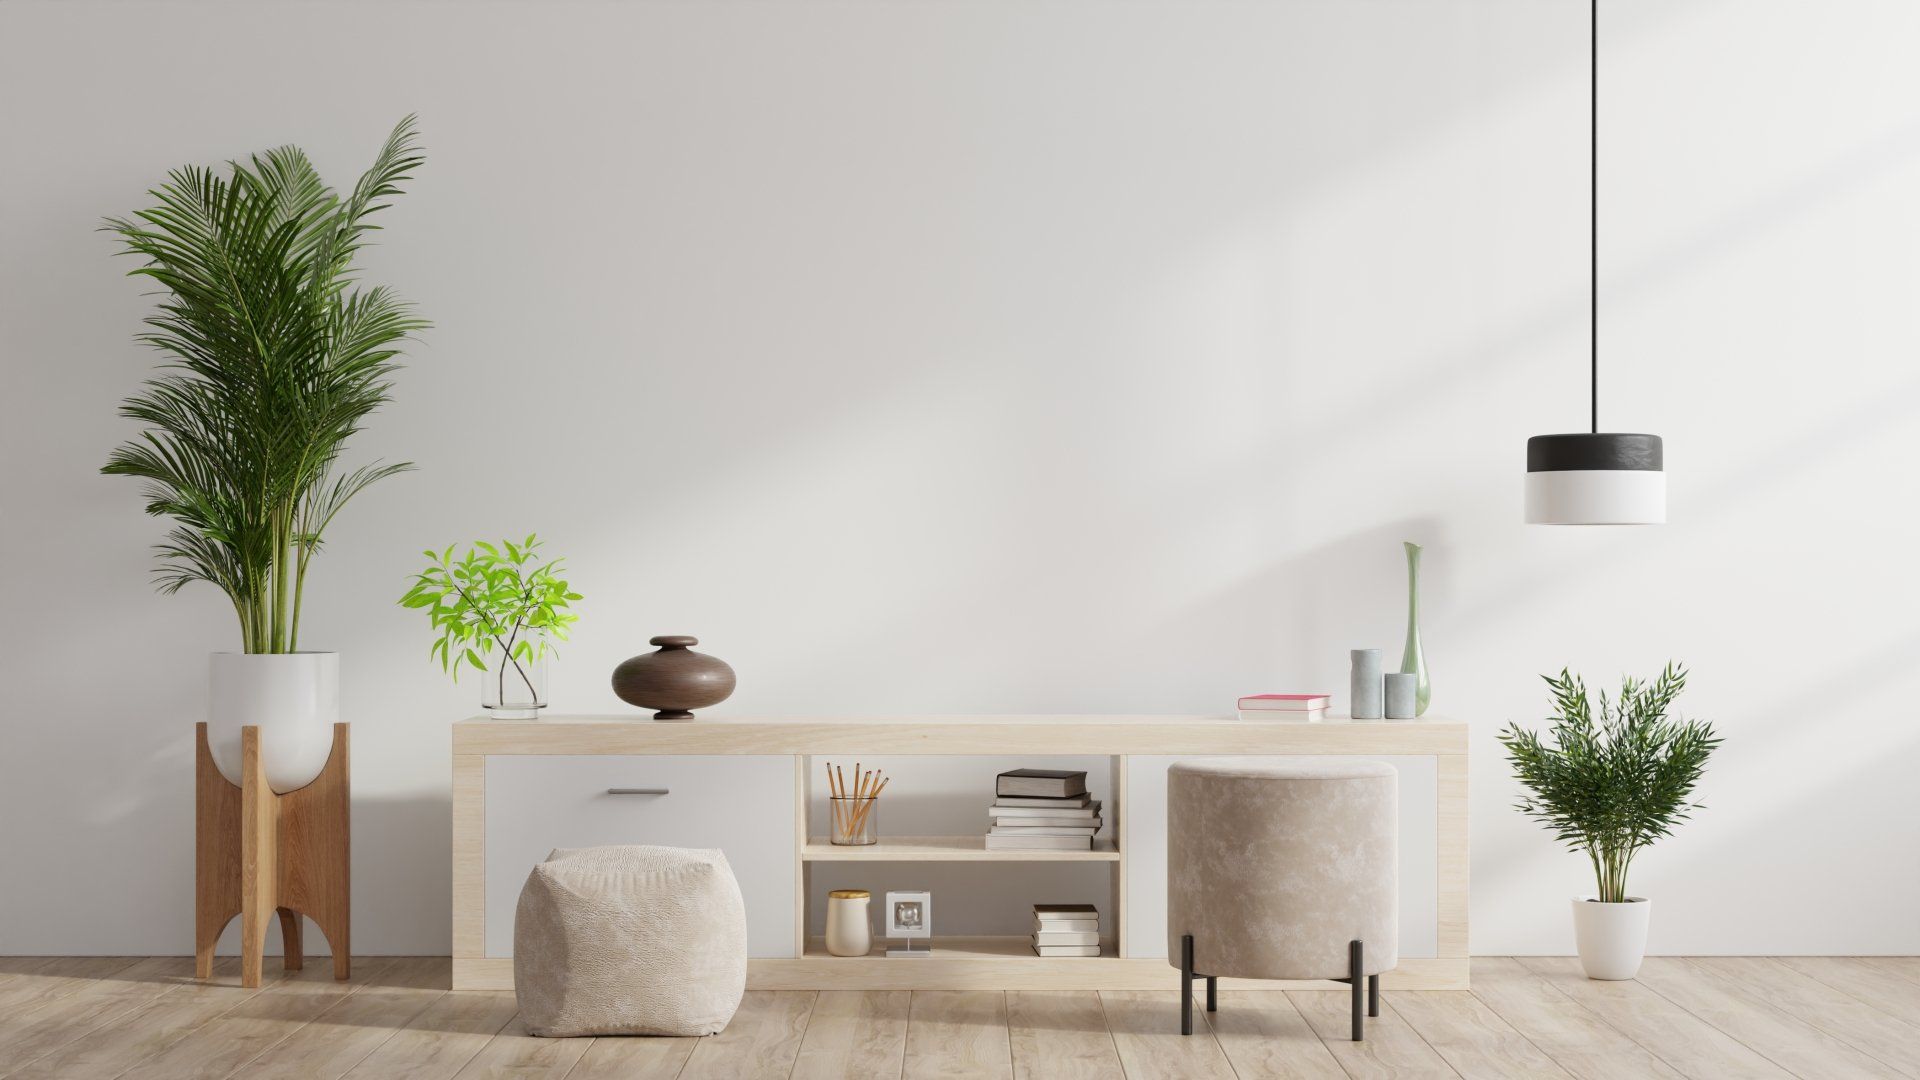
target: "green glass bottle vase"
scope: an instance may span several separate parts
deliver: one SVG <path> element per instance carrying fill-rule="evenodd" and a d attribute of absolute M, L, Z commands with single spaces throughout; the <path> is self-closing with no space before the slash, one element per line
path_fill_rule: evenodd
<path fill-rule="evenodd" d="M 1409 596 L 1407 633 L 1400 671 L 1417 675 L 1415 717 L 1424 716 L 1430 702 L 1430 687 L 1429 674 L 1422 646 L 1419 622 L 1419 576 L 1422 547 L 1410 541 L 1403 543 L 1407 555 Z"/>

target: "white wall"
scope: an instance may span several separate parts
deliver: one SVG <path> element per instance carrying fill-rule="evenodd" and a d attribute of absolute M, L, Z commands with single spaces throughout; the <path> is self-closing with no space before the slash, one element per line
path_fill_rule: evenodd
<path fill-rule="evenodd" d="M 422 546 L 537 530 L 571 560 L 585 618 L 553 676 L 559 708 L 613 711 L 606 674 L 654 633 L 695 632 L 740 671 L 736 711 L 1215 711 L 1245 690 L 1341 686 L 1348 647 L 1400 643 L 1403 537 L 1429 544 L 1426 624 L 1438 711 L 1473 721 L 1475 951 L 1570 951 L 1564 898 L 1584 887 L 1585 865 L 1515 814 L 1494 731 L 1545 709 L 1537 674 L 1570 664 L 1604 680 L 1679 657 L 1696 670 L 1685 704 L 1728 735 L 1703 793 L 1711 808 L 1636 866 L 1634 888 L 1658 899 L 1655 951 L 1920 953 L 1913 681 L 1920 631 L 1912 557 L 1920 372 L 1920 8 L 1906 2 L 1608 0 L 1604 22 L 1604 422 L 1667 437 L 1673 523 L 1662 529 L 1554 530 L 1519 524 L 1524 439 L 1585 422 L 1585 6 L 1568 0 L 1191 3 L 60 4 L 0 2 L 0 408 L 5 730 L 0 769 L 0 952 L 186 952 L 191 939 L 191 723 L 203 710 L 205 653 L 235 645 L 228 610 L 211 590 L 156 597 L 135 485 L 94 471 L 128 429 L 112 411 L 155 359 L 129 341 L 148 302 L 95 223 L 135 208 L 166 169 L 296 140 L 338 181 L 350 181 L 400 114 L 420 112 L 430 161 L 366 264 L 438 323 L 358 453 L 419 461 L 343 517 L 315 571 L 305 641 L 341 649 L 354 736 L 356 945 L 373 953 L 448 948 L 448 727 L 475 699 L 428 665 L 423 621 L 393 605 Z"/>

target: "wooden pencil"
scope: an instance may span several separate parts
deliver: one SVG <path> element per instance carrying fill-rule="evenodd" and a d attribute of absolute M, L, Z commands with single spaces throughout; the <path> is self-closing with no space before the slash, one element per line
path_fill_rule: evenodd
<path fill-rule="evenodd" d="M 848 830 L 849 834 L 856 835 L 864 829 L 865 822 L 870 815 L 880 792 L 891 779 L 883 778 L 871 792 L 856 804 L 856 815 Z"/>

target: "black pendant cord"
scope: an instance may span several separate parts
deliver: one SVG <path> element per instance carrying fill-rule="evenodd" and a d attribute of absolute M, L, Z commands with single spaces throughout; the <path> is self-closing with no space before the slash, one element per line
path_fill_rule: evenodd
<path fill-rule="evenodd" d="M 1591 432 L 1599 433 L 1598 416 L 1598 152 L 1598 0 L 1590 0 L 1590 241 L 1590 410 Z"/>

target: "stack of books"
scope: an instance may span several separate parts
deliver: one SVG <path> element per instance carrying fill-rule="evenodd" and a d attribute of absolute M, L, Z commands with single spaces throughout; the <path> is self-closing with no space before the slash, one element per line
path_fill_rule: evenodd
<path fill-rule="evenodd" d="M 996 785 L 996 799 L 990 808 L 990 827 L 984 843 L 988 850 L 1091 850 L 1093 838 L 1103 823 L 1100 814 L 1101 803 L 1089 797 L 1085 772 L 1021 769 L 999 774 Z"/>
<path fill-rule="evenodd" d="M 1246 696 L 1238 699 L 1238 713 L 1241 720 L 1288 721 L 1320 722 L 1324 720 L 1331 696 L 1323 692 L 1311 693 L 1271 693 Z"/>
<path fill-rule="evenodd" d="M 1034 908 L 1035 920 L 1033 947 L 1036 954 L 1045 957 L 1096 957 L 1100 955 L 1097 909 L 1091 904 L 1035 904 Z"/>

